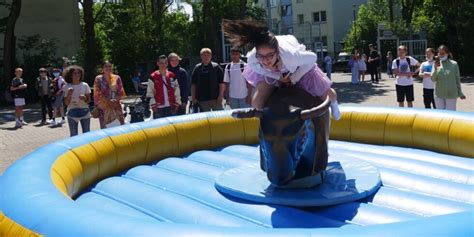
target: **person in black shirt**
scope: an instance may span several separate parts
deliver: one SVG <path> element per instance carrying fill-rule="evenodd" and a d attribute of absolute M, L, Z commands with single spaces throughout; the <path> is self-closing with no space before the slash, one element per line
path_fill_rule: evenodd
<path fill-rule="evenodd" d="M 16 121 L 15 128 L 20 128 L 24 125 L 25 125 L 29 124 L 24 121 L 23 112 L 23 107 L 25 103 L 27 84 L 25 83 L 24 82 L 22 78 L 23 70 L 22 68 L 16 68 L 15 71 L 15 78 L 13 78 L 11 82 L 10 89 L 12 96 L 14 99 L 15 109 L 15 113 Z"/>
<path fill-rule="evenodd" d="M 369 46 L 370 52 L 368 62 L 368 69 L 371 76 L 371 79 L 372 83 L 378 83 L 379 81 L 378 66 L 379 68 L 380 62 L 380 58 L 378 53 L 375 49 L 375 48 L 371 43 Z"/>
<path fill-rule="evenodd" d="M 212 55 L 212 51 L 208 48 L 203 48 L 200 53 L 202 62 L 196 65 L 192 73 L 192 78 L 191 93 L 193 105 L 194 104 L 198 103 L 202 112 L 210 111 L 223 110 L 223 105 L 222 103 L 225 90 L 225 84 L 223 81 L 223 71 L 221 67 L 216 63 L 211 61 Z"/>

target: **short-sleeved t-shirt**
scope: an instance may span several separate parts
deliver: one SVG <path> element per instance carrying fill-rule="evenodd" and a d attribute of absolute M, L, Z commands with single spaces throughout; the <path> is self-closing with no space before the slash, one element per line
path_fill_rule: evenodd
<path fill-rule="evenodd" d="M 17 89 L 19 90 L 11 91 L 11 93 L 13 98 L 25 98 L 26 96 L 26 89 Z M 11 87 L 16 87 L 20 86 L 24 84 L 24 82 L 22 78 L 13 78 L 11 82 Z"/>
<path fill-rule="evenodd" d="M 376 50 L 372 50 L 374 51 L 371 51 L 369 55 L 369 59 L 374 59 L 378 57 L 379 57 L 379 55 L 377 51 Z M 370 64 L 377 67 L 380 66 L 380 59 L 374 61 L 373 60 Z"/>
<path fill-rule="evenodd" d="M 433 71 L 434 67 L 434 61 L 426 61 L 422 63 L 420 67 L 421 69 L 421 73 L 431 75 Z M 434 89 L 434 83 L 431 79 L 431 77 L 427 78 L 423 78 L 423 88 L 428 89 Z"/>
<path fill-rule="evenodd" d="M 248 90 L 246 81 L 244 77 L 242 75 L 242 71 L 241 64 L 242 62 L 245 65 L 242 61 L 241 63 L 235 63 L 232 62 L 232 63 L 227 66 L 226 66 L 224 74 L 224 82 L 229 83 L 229 95 L 231 98 L 240 99 L 246 98 L 248 94 Z"/>
<path fill-rule="evenodd" d="M 198 66 L 194 69 L 192 77 L 192 84 L 197 86 L 197 101 L 205 101 L 214 100 L 218 98 L 219 94 L 219 86 L 223 81 L 223 72 L 219 65 L 214 66 L 210 63 L 211 64 Z M 212 78 L 213 73 L 212 70 L 216 70 L 214 72 L 215 77 Z"/>
<path fill-rule="evenodd" d="M 401 72 L 409 72 L 411 71 L 410 66 L 416 66 L 419 62 L 414 58 L 410 56 L 408 56 L 404 58 L 403 59 L 399 58 L 393 60 L 392 65 L 392 69 L 397 69 Z M 397 76 L 396 84 L 400 86 L 404 86 L 413 85 L 413 78 L 411 77 L 401 76 Z M 409 66 L 406 58 L 409 58 L 410 64 Z M 397 60 L 399 60 L 399 65 L 397 65 Z"/>
<path fill-rule="evenodd" d="M 75 85 L 71 83 L 66 84 L 63 88 L 63 90 L 67 97 L 67 93 L 69 89 L 69 88 L 73 88 L 74 90 L 72 94 L 71 101 L 69 105 L 68 106 L 69 109 L 80 108 L 89 108 L 89 105 L 78 97 L 81 95 L 91 94 L 91 90 L 88 84 L 84 82 L 78 83 L 80 84 Z"/>

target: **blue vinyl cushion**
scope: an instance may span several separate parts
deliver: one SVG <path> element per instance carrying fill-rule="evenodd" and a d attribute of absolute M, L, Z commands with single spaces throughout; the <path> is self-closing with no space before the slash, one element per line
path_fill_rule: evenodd
<path fill-rule="evenodd" d="M 218 190 L 229 195 L 243 199 L 262 203 L 286 205 L 289 206 L 325 206 L 339 204 L 353 201 L 367 197 L 373 193 L 380 187 L 381 183 L 379 172 L 377 168 L 369 163 L 359 159 L 349 159 L 342 156 L 332 156 L 332 161 L 328 165 L 323 183 L 316 187 L 304 189 L 285 189 L 273 187 L 267 178 L 266 173 L 261 170 L 258 163 L 242 166 L 228 170 L 217 177 L 215 185 Z"/>

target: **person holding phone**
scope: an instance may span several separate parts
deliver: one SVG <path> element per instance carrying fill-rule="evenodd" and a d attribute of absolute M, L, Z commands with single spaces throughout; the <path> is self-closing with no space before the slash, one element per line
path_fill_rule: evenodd
<path fill-rule="evenodd" d="M 78 134 L 78 126 L 80 122 L 82 128 L 82 132 L 85 133 L 90 131 L 90 118 L 91 116 L 89 108 L 89 103 L 91 99 L 91 90 L 88 84 L 83 81 L 84 71 L 81 67 L 73 65 L 66 68 L 63 73 L 65 80 L 67 84 L 62 88 L 65 93 L 64 103 L 68 106 L 67 116 L 70 133 L 71 137 Z"/>
<path fill-rule="evenodd" d="M 436 83 L 435 90 L 435 102 L 437 106 L 437 109 L 450 110 L 456 110 L 457 97 L 463 100 L 467 98 L 463 93 L 461 89 L 460 75 L 460 71 L 458 65 L 456 61 L 452 60 L 452 55 L 448 47 L 442 44 L 438 49 L 438 53 L 439 61 L 437 59 L 435 62 L 435 68 L 431 78 Z"/>

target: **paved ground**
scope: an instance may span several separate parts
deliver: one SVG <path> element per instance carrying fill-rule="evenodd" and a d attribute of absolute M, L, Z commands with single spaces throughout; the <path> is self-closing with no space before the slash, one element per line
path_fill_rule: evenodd
<path fill-rule="evenodd" d="M 6 168 L 16 160 L 41 146 L 52 142 L 69 137 L 69 131 L 66 123 L 61 127 L 52 128 L 48 126 L 39 126 L 38 123 L 40 119 L 41 113 L 38 105 L 28 105 L 25 111 L 25 120 L 31 124 L 20 129 L 13 129 L 14 125 L 14 112 L 13 107 L 0 108 L 0 174 L 2 174 Z M 339 74 L 333 74 L 334 87 L 338 92 L 340 104 L 356 104 L 382 106 L 397 106 L 395 92 L 394 79 L 388 79 L 385 75 L 383 80 L 378 85 L 372 85 L 366 78 L 366 82 L 359 85 L 352 85 L 350 82 L 350 74 Z M 468 99 L 462 101 L 458 100 L 458 110 L 470 112 L 474 112 L 474 78 L 464 78 L 462 88 Z M 419 82 L 415 82 L 415 98 L 414 107 L 423 108 L 422 89 L 422 84 Z M 99 124 L 97 119 L 92 119 L 91 124 L 91 130 L 99 129 Z"/>

